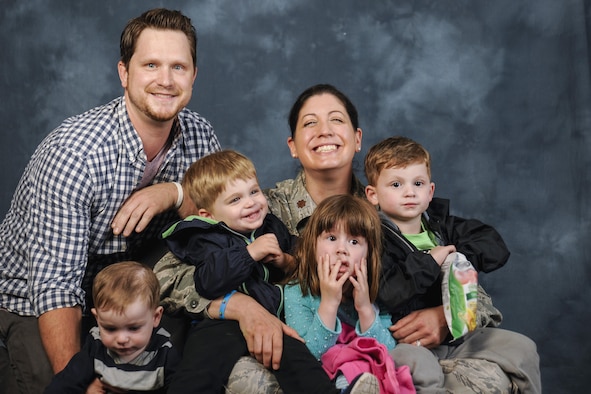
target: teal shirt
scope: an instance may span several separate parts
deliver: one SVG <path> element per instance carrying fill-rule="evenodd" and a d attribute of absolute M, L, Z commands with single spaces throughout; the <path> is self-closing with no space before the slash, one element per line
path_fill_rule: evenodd
<path fill-rule="evenodd" d="M 334 329 L 324 326 L 317 312 L 320 304 L 320 298 L 311 295 L 303 296 L 299 284 L 285 285 L 284 294 L 285 320 L 288 325 L 296 330 L 305 341 L 307 346 L 313 355 L 318 359 L 331 347 L 335 345 L 342 330 L 342 322 L 354 326 L 357 336 L 374 338 L 379 342 L 383 344 L 390 350 L 395 347 L 396 342 L 388 329 L 391 325 L 391 316 L 387 313 L 380 313 L 378 308 L 374 305 L 377 312 L 375 321 L 367 331 L 361 333 L 357 313 L 352 303 L 341 303 L 338 311 Z"/>

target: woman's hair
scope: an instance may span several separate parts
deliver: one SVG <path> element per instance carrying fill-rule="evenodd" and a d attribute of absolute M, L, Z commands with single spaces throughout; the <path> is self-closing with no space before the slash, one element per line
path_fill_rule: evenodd
<path fill-rule="evenodd" d="M 411 139 L 401 136 L 387 138 L 370 148 L 365 158 L 365 174 L 369 185 L 375 186 L 380 174 L 384 169 L 393 168 L 403 168 L 411 164 L 417 163 L 426 165 L 429 177 L 431 177 L 431 158 L 429 153 L 423 146 Z"/>
<path fill-rule="evenodd" d="M 294 137 L 300 112 L 302 108 L 308 99 L 314 96 L 325 94 L 329 94 L 332 95 L 340 101 L 345 108 L 355 131 L 359 128 L 358 114 L 357 110 L 349 98 L 343 93 L 333 86 L 328 84 L 318 84 L 308 88 L 300 94 L 292 106 L 288 117 L 288 121 L 292 138 Z"/>
<path fill-rule="evenodd" d="M 92 290 L 94 307 L 98 309 L 108 310 L 112 310 L 117 313 L 121 313 L 131 304 L 139 300 L 152 309 L 157 309 L 160 299 L 160 286 L 157 278 L 152 269 L 140 263 L 133 261 L 126 261 L 110 265 L 100 271 L 95 277 Z"/>
<path fill-rule="evenodd" d="M 196 54 L 197 50 L 197 35 L 194 27 L 191 22 L 191 19 L 185 16 L 179 11 L 170 10 L 162 8 L 158 8 L 147 11 L 138 17 L 129 20 L 121 35 L 120 42 L 120 48 L 121 62 L 128 68 L 130 60 L 134 53 L 136 48 L 138 38 L 144 29 L 149 28 L 161 30 L 174 30 L 184 33 L 189 41 L 189 45 L 194 66 L 197 64 Z"/>
<path fill-rule="evenodd" d="M 198 160 L 191 165 L 184 175 L 182 182 L 184 188 L 189 194 L 197 209 L 203 209 L 210 210 L 218 197 L 226 188 L 229 183 L 238 180 L 247 180 L 257 177 L 255 166 L 249 158 L 233 150 L 223 150 L 212 153 Z"/>
<path fill-rule="evenodd" d="M 374 302 L 378 294 L 379 277 L 381 273 L 381 262 L 382 238 L 381 223 L 376 209 L 365 199 L 347 194 L 330 196 L 323 200 L 317 207 L 311 216 L 302 233 L 294 255 L 296 262 L 296 271 L 293 277 L 300 285 L 304 295 L 310 294 L 314 296 L 320 296 L 320 285 L 317 272 L 318 257 L 317 252 L 317 239 L 325 231 L 330 231 L 339 226 L 343 226 L 345 231 L 354 236 L 363 236 L 367 243 L 367 270 L 370 300 Z"/>

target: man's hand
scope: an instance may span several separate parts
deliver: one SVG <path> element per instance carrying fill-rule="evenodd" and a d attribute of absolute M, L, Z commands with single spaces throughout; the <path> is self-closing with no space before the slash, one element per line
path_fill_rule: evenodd
<path fill-rule="evenodd" d="M 70 307 L 51 310 L 43 314 L 38 318 L 39 330 L 42 342 L 52 367 L 55 373 L 60 372 L 80 349 L 81 311 L 81 307 Z"/>
<path fill-rule="evenodd" d="M 115 235 L 122 234 L 127 237 L 135 231 L 139 233 L 144 230 L 155 216 L 172 208 L 176 202 L 178 192 L 176 186 L 172 183 L 162 183 L 146 187 L 135 192 L 123 203 L 112 222 L 111 226 Z"/>
<path fill-rule="evenodd" d="M 253 356 L 267 368 L 279 369 L 283 348 L 283 333 L 303 342 L 303 339 L 298 335 L 296 331 L 286 325 L 275 316 L 270 313 L 256 301 L 250 297 L 241 293 L 235 293 L 228 302 L 225 313 L 226 319 L 237 320 L 247 343 L 248 350 Z M 210 310 L 217 310 L 219 307 L 219 299 L 210 303 Z M 217 315 L 213 312 L 212 316 Z"/>
<path fill-rule="evenodd" d="M 389 328 L 394 338 L 400 343 L 404 343 L 423 346 L 429 348 L 437 347 L 443 342 L 449 333 L 442 305 L 437 307 L 415 311 L 401 319 L 394 325 Z"/>

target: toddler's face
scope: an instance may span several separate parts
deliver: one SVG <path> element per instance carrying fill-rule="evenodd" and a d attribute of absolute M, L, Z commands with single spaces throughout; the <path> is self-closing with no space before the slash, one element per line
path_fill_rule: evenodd
<path fill-rule="evenodd" d="M 153 310 L 140 300 L 136 300 L 135 302 L 126 307 L 122 313 L 118 313 L 112 310 L 106 310 L 98 308 L 93 308 L 92 311 L 96 318 L 99 329 L 101 340 L 108 349 L 116 354 L 121 358 L 122 362 L 130 362 L 143 352 L 150 340 L 154 328 L 159 325 L 162 314 L 162 306 Z"/>
<path fill-rule="evenodd" d="M 382 212 L 383 212 L 395 222 L 400 221 L 409 221 L 421 216 L 428 206 L 432 199 L 434 191 L 434 185 L 430 180 L 426 164 L 422 163 L 415 163 L 402 168 L 389 168 L 382 170 L 375 185 L 367 187 L 367 199 L 374 205 L 379 205 Z"/>
<path fill-rule="evenodd" d="M 210 212 L 213 219 L 224 222 L 230 228 L 241 233 L 249 233 L 261 226 L 265 217 L 268 212 L 268 203 L 260 188 L 256 178 L 252 178 L 245 180 L 239 179 L 228 183 L 225 190 L 218 196 Z"/>
<path fill-rule="evenodd" d="M 350 276 L 355 276 L 354 271 L 355 265 L 360 266 L 362 259 L 367 257 L 368 247 L 365 237 L 361 236 L 354 236 L 345 231 L 343 225 L 338 225 L 330 231 L 325 231 L 320 234 L 317 239 L 317 254 L 319 257 L 328 255 L 330 259 L 330 263 L 331 269 L 339 260 L 341 264 L 337 278 L 340 278 L 345 272 L 349 272 Z"/>

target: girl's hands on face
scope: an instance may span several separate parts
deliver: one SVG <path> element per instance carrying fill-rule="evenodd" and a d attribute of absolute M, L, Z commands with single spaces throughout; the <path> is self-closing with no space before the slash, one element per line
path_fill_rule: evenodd
<path fill-rule="evenodd" d="M 339 260 L 331 268 L 330 257 L 327 253 L 325 256 L 318 256 L 318 264 L 317 264 L 321 295 L 321 301 L 330 302 L 338 307 L 341 303 L 343 290 L 343 286 L 350 277 L 349 273 L 345 272 L 340 278 L 337 278 L 341 264 Z"/>
<path fill-rule="evenodd" d="M 372 308 L 369 295 L 369 289 L 367 273 L 367 261 L 364 257 L 359 264 L 355 264 L 354 268 L 355 272 L 355 277 L 350 275 L 349 280 L 353 286 L 353 296 L 355 308 L 358 312 L 359 311 L 365 308 Z"/>

